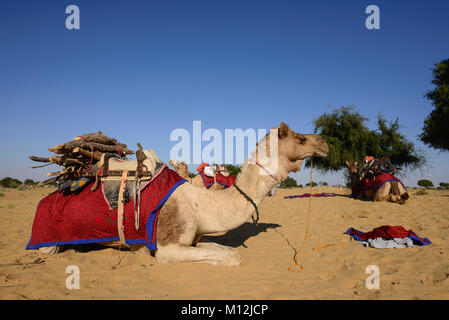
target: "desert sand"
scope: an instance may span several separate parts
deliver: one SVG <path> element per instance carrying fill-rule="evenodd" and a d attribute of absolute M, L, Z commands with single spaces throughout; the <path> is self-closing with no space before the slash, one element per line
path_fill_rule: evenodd
<path fill-rule="evenodd" d="M 226 267 L 189 263 L 160 264 L 145 249 L 134 252 L 96 246 L 84 247 L 81 252 L 71 249 L 55 255 L 47 255 L 35 250 L 24 250 L 29 240 L 36 207 L 40 199 L 52 192 L 52 188 L 45 187 L 27 190 L 1 189 L 0 204 L 0 299 L 216 299 L 445 299 L 449 299 L 449 191 L 410 189 L 411 198 L 405 205 L 368 202 L 348 198 L 349 189 L 334 187 L 313 187 L 313 193 L 332 192 L 340 196 L 325 198 L 312 198 L 310 230 L 303 250 L 299 255 L 304 267 L 302 272 L 292 272 L 287 269 L 293 264 L 294 248 L 299 249 L 303 243 L 308 215 L 309 198 L 284 199 L 283 196 L 309 193 L 309 188 L 279 189 L 275 197 L 267 197 L 260 206 L 260 223 L 255 227 L 250 221 L 229 233 L 206 236 L 202 241 L 212 241 L 238 248 L 243 258 L 241 267 Z M 427 237 L 432 241 L 432 245 L 402 249 L 377 249 L 364 247 L 344 233 L 350 226 L 366 232 L 383 225 L 399 225 L 412 230 L 420 237 Z M 80 269 L 80 289 L 66 289 L 66 267 L 74 264 Z M 364 271 L 370 265 L 378 266 L 380 273 L 380 289 L 366 289 L 365 282 L 370 275 Z M 317 245 L 340 244 L 316 250 L 311 250 Z M 117 269 L 111 268 L 119 262 Z"/>

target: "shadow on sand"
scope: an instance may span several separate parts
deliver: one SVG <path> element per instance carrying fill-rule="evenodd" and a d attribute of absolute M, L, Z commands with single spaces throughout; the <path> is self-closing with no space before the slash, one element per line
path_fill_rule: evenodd
<path fill-rule="evenodd" d="M 281 226 L 279 224 L 265 223 L 259 223 L 255 225 L 249 222 L 247 222 L 239 227 L 233 230 L 228 231 L 226 234 L 218 236 L 202 236 L 201 239 L 202 242 L 213 242 L 222 245 L 233 247 L 244 246 L 246 249 L 245 241 L 250 238 L 255 236 L 262 232 L 265 232 L 269 229 L 273 229 Z"/>

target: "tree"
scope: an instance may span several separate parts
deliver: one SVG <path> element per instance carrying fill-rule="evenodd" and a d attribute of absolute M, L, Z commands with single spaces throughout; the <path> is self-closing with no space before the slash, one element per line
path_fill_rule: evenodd
<path fill-rule="evenodd" d="M 317 183 L 312 181 L 312 187 L 318 186 L 318 184 Z M 310 183 L 306 183 L 306 186 L 310 186 Z"/>
<path fill-rule="evenodd" d="M 440 182 L 439 185 L 442 189 L 449 189 L 449 183 L 445 182 Z"/>
<path fill-rule="evenodd" d="M 425 98 L 432 101 L 432 105 L 436 107 L 424 121 L 422 132 L 419 137 L 422 142 L 431 147 L 443 151 L 449 151 L 449 137 L 448 133 L 449 123 L 449 58 L 436 64 L 433 69 L 433 78 L 432 83 L 436 86 L 433 90 L 429 91 L 425 94 Z"/>
<path fill-rule="evenodd" d="M 235 166 L 231 164 L 226 164 L 228 165 L 224 165 L 226 169 L 230 174 L 231 175 L 235 178 L 237 177 L 238 173 L 240 173 L 241 169 L 241 167 L 239 166 Z"/>
<path fill-rule="evenodd" d="M 25 185 L 36 185 L 37 183 L 32 180 L 32 179 L 26 179 L 24 182 Z"/>
<path fill-rule="evenodd" d="M 394 121 L 388 122 L 382 115 L 378 115 L 377 124 L 377 130 L 369 130 L 365 124 L 369 119 L 359 114 L 353 106 L 337 108 L 330 113 L 324 114 L 314 121 L 314 131 L 322 136 L 326 141 L 329 147 L 329 152 L 327 158 L 318 158 L 314 159 L 314 166 L 320 170 L 325 172 L 330 171 L 337 171 L 345 167 L 345 161 L 360 161 L 367 155 L 377 158 L 381 158 L 385 157 L 389 158 L 393 164 L 401 168 L 407 168 L 412 169 L 421 168 L 425 163 L 425 158 L 415 147 L 413 143 L 407 140 L 399 131 L 400 126 L 398 118 Z M 310 160 L 307 160 L 305 165 L 310 167 Z"/>
<path fill-rule="evenodd" d="M 417 181 L 418 186 L 421 186 L 426 188 L 433 187 L 433 183 L 430 180 L 424 179 Z"/>
<path fill-rule="evenodd" d="M 191 172 L 188 172 L 188 176 L 189 178 L 193 178 L 196 177 L 196 174 Z"/>
<path fill-rule="evenodd" d="M 20 180 L 9 177 L 5 177 L 4 179 L 0 180 L 0 186 L 7 188 L 16 188 L 23 183 Z"/>
<path fill-rule="evenodd" d="M 280 183 L 280 188 L 287 188 L 298 187 L 297 182 L 296 180 L 290 177 L 288 177 Z"/>

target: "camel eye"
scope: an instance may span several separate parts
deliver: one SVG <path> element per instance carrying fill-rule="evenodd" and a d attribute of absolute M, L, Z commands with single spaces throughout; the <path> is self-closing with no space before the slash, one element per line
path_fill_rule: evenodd
<path fill-rule="evenodd" d="M 298 134 L 297 137 L 299 139 L 300 143 L 304 144 L 307 140 L 307 139 L 304 135 Z"/>

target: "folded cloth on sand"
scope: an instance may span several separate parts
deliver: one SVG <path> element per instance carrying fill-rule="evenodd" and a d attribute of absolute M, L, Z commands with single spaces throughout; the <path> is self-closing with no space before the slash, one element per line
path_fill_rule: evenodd
<path fill-rule="evenodd" d="M 37 249 L 41 247 L 60 245 L 72 245 L 113 241 L 120 240 L 117 224 L 117 209 L 111 210 L 104 196 L 102 182 L 94 192 L 89 186 L 84 188 L 78 193 L 67 193 L 55 191 L 39 202 L 33 224 L 31 238 L 26 249 Z M 135 229 L 134 199 L 124 204 L 123 222 L 125 239 L 128 245 L 139 244 L 146 244 L 149 250 L 156 250 L 156 229 L 158 215 L 162 206 L 179 185 L 185 182 L 177 173 L 165 167 L 157 177 L 142 190 L 140 200 L 140 209 L 139 230 Z"/>
<path fill-rule="evenodd" d="M 230 187 L 235 184 L 235 178 L 231 175 L 230 175 L 226 177 L 219 173 L 215 173 L 215 180 L 214 177 L 209 177 L 204 174 L 204 171 L 198 171 L 201 176 L 203 180 L 203 182 L 206 188 L 208 188 L 212 186 L 215 182 L 227 188 Z"/>
<path fill-rule="evenodd" d="M 414 245 L 422 246 L 431 244 L 431 241 L 427 238 L 421 238 L 415 234 L 412 230 L 407 230 L 401 226 L 392 226 L 386 225 L 374 229 L 371 231 L 366 233 L 352 228 L 347 229 L 345 233 L 353 237 L 355 240 L 365 242 L 361 244 L 375 244 L 374 239 L 382 239 L 377 241 L 377 243 L 381 243 L 381 240 L 393 240 L 397 242 L 395 239 L 402 239 L 407 238 L 411 239 Z M 409 246 L 410 243 L 405 240 L 405 242 L 400 240 L 400 244 Z M 389 247 L 388 244 L 383 244 L 378 247 Z M 392 242 L 390 245 L 394 245 Z"/>

